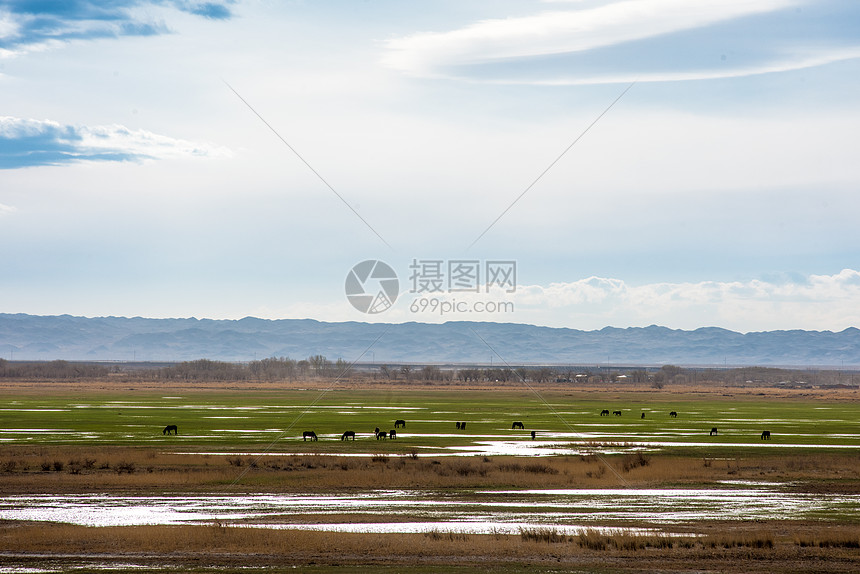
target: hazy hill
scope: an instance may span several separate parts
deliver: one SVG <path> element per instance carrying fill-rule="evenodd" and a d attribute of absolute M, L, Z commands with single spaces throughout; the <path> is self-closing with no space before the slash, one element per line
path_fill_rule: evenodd
<path fill-rule="evenodd" d="M 800 330 L 742 333 L 711 327 L 687 331 L 655 326 L 640 328 L 606 328 L 594 331 L 498 323 L 452 322 L 441 324 L 407 323 L 402 324 L 330 323 L 308 320 L 266 320 L 248 317 L 240 320 L 180 319 L 156 319 L 113 317 L 36 316 L 23 314 L 0 314 L 0 357 L 10 359 L 125 360 L 188 360 L 202 358 L 243 361 L 275 356 L 302 358 L 317 354 L 353 361 L 369 348 L 362 361 L 391 362 L 500 362 L 490 347 L 509 363 L 636 364 L 673 364 L 833 366 L 860 365 L 860 329 L 850 328 L 840 332 Z"/>

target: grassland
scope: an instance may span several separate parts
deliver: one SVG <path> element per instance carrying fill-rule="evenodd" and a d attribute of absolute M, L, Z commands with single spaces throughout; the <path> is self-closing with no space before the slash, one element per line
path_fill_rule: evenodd
<path fill-rule="evenodd" d="M 427 489 L 456 492 L 485 488 L 656 488 L 711 485 L 723 481 L 768 481 L 811 493 L 860 494 L 860 403 L 856 390 L 802 391 L 728 387 L 541 387 L 537 393 L 511 385 L 497 388 L 463 385 L 361 385 L 314 380 L 292 385 L 233 383 L 163 387 L 143 382 L 99 380 L 59 383 L 4 381 L 0 459 L 0 494 L 5 495 L 65 493 L 360 492 L 373 489 Z M 0 524 L 0 566 L 60 564 L 61 569 L 93 568 L 105 559 L 153 569 L 167 567 L 189 571 L 262 570 L 403 572 L 542 571 L 613 572 L 854 572 L 860 557 L 860 532 L 853 516 L 833 514 L 808 520 L 727 521 L 698 524 L 692 538 L 588 532 L 574 537 L 547 529 L 510 534 L 466 535 L 441 530 L 419 534 L 357 534 L 212 526 L 149 526 L 97 528 L 12 521 Z M 570 454 L 558 456 L 447 456 L 461 449 L 481 449 L 489 441 L 530 447 L 534 444 L 575 445 Z M 400 418 L 408 421 L 397 440 L 377 441 L 371 434 L 375 426 L 387 430 Z M 303 430 L 313 430 L 322 438 L 314 443 L 300 438 Z M 178 424 L 178 436 L 161 434 L 166 424 Z M 339 441 L 344 430 L 355 430 L 357 441 Z M 672 444 L 642 450 L 637 446 L 648 442 Z M 621 417 L 599 415 L 602 409 L 622 411 Z M 765 428 L 773 433 L 769 444 L 759 438 Z M 513 420 L 524 422 L 525 430 L 511 430 Z M 457 431 L 454 422 L 467 421 L 466 431 Z"/>

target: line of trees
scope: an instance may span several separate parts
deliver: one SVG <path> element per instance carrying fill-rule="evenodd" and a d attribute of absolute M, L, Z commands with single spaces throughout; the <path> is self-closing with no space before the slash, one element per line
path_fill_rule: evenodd
<path fill-rule="evenodd" d="M 63 379 L 96 378 L 105 376 L 111 371 L 108 367 L 96 364 L 71 362 L 60 360 L 45 362 L 11 363 L 0 358 L 0 377 L 5 378 L 32 379 Z"/>
<path fill-rule="evenodd" d="M 659 369 L 619 369 L 556 367 L 477 368 L 443 369 L 434 365 L 380 365 L 375 372 L 354 370 L 349 363 L 339 358 L 334 362 L 319 354 L 298 360 L 285 357 L 273 357 L 246 363 L 235 363 L 203 359 L 172 364 L 160 368 L 125 370 L 122 364 L 109 365 L 59 360 L 44 362 L 10 362 L 0 357 L 0 378 L 67 380 L 121 375 L 144 380 L 223 381 L 292 381 L 310 378 L 356 377 L 392 381 L 448 381 L 502 383 L 524 381 L 536 383 L 618 383 L 649 384 L 655 388 L 686 383 L 718 383 L 730 385 L 855 386 L 860 383 L 860 374 L 851 371 L 786 369 L 766 367 L 743 367 L 731 369 L 714 369 L 686 368 L 674 365 L 664 365 Z"/>
<path fill-rule="evenodd" d="M 340 358 L 333 362 L 322 355 L 313 355 L 306 359 L 298 360 L 282 357 L 273 357 L 255 361 L 245 364 L 216 361 L 205 359 L 184 362 L 150 372 L 152 378 L 174 380 L 190 380 L 233 381 L 256 380 L 274 381 L 281 380 L 293 380 L 310 376 L 323 377 L 342 377 L 351 374 L 350 364 Z"/>

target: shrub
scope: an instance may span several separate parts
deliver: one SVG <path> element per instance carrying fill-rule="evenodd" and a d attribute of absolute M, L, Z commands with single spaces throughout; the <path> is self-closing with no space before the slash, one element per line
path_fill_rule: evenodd
<path fill-rule="evenodd" d="M 557 531 L 553 528 L 520 528 L 520 535 L 523 541 L 528 541 L 551 543 L 557 543 L 568 542 L 569 538 L 565 535 Z"/>

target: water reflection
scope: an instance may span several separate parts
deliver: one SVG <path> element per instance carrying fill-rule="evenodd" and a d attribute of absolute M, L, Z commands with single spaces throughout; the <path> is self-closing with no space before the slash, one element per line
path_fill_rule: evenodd
<path fill-rule="evenodd" d="M 680 525 L 712 520 L 789 520 L 812 519 L 835 513 L 847 520 L 860 520 L 860 495 L 830 495 L 783 492 L 771 484 L 730 484 L 722 487 L 695 489 L 614 489 L 486 490 L 452 493 L 425 491 L 386 490 L 344 495 L 313 495 L 264 494 L 232 495 L 121 496 L 105 494 L 13 496 L 0 499 L 0 519 L 72 523 L 89 526 L 161 525 L 214 523 L 263 526 L 271 528 L 313 528 L 359 532 L 409 532 L 439 529 L 478 533 L 507 532 L 523 527 L 549 526 L 570 531 L 585 527 L 623 525 L 632 521 L 645 526 Z"/>

